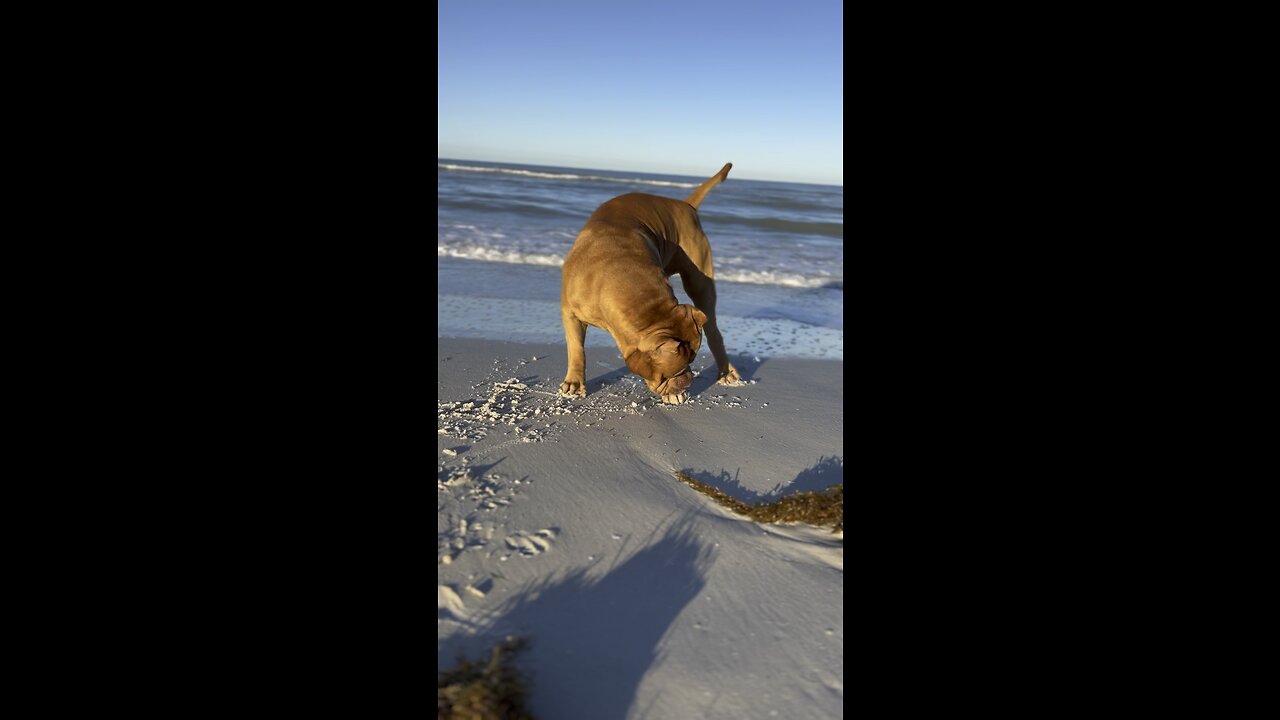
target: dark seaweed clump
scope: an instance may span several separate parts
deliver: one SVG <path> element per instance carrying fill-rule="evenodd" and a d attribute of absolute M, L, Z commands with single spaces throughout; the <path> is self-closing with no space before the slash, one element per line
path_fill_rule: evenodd
<path fill-rule="evenodd" d="M 675 471 L 677 479 L 711 498 L 719 504 L 735 512 L 760 522 L 776 523 L 801 522 L 820 527 L 832 527 L 832 532 L 843 532 L 843 483 L 833 485 L 823 492 L 798 492 L 773 502 L 753 505 L 736 499 L 713 487 L 699 481 L 680 471 Z"/>
<path fill-rule="evenodd" d="M 522 680 L 510 663 L 510 658 L 524 646 L 523 640 L 508 638 L 493 648 L 488 662 L 483 664 L 461 659 L 456 667 L 438 674 L 438 720 L 533 720 L 533 716 L 525 709 L 525 692 Z"/>

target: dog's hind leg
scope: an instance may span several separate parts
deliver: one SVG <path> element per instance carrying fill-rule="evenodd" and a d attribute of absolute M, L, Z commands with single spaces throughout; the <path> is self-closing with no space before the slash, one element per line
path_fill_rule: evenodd
<path fill-rule="evenodd" d="M 564 327 L 567 350 L 568 367 L 564 381 L 559 388 L 562 395 L 571 397 L 576 396 L 585 397 L 586 393 L 585 380 L 585 361 L 584 346 L 585 334 L 587 325 L 579 320 L 566 308 L 562 308 L 562 319 Z"/>

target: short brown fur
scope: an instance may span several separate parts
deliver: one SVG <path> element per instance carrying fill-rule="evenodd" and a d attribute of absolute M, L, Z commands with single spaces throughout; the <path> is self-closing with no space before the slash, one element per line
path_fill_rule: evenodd
<path fill-rule="evenodd" d="M 737 384 L 741 379 L 729 360 L 715 318 L 715 289 L 711 250 L 695 209 L 710 189 L 724 180 L 733 164 L 726 164 L 721 171 L 707 180 L 684 201 L 641 193 L 625 194 L 603 203 L 585 223 L 563 265 L 561 305 L 569 365 L 560 390 L 565 395 L 586 396 L 583 343 L 587 324 L 605 329 L 612 335 L 629 369 L 644 379 L 648 387 L 667 402 L 682 402 L 693 378 L 689 368 L 700 347 L 703 330 L 718 366 L 720 383 Z M 679 304 L 667 277 L 678 273 L 693 306 Z"/>

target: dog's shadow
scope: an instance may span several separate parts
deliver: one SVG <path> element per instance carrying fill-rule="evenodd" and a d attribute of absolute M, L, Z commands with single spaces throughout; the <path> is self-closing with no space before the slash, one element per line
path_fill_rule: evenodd
<path fill-rule="evenodd" d="M 690 386 L 689 394 L 696 397 L 709 390 L 716 388 L 719 377 L 718 367 L 712 357 L 703 358 L 700 352 L 699 359 L 695 360 L 695 366 L 700 362 L 706 363 L 699 372 Z M 737 371 L 743 382 L 757 380 L 756 373 L 769 359 L 751 355 L 736 355 L 730 354 L 730 362 Z M 718 387 L 728 390 L 735 386 L 722 385 Z"/>
<path fill-rule="evenodd" d="M 588 394 L 594 393 L 632 378 L 637 387 L 647 390 L 643 380 L 632 372 L 625 364 L 618 368 L 586 380 Z M 715 387 L 719 378 L 718 368 L 713 358 L 700 358 L 694 364 L 696 368 L 699 362 L 706 362 L 694 379 L 688 391 L 690 396 L 697 396 Z M 750 355 L 730 355 L 731 362 L 743 382 L 755 380 L 758 369 L 766 363 L 769 359 Z M 720 386 L 725 389 L 730 389 L 734 386 Z"/>
<path fill-rule="evenodd" d="M 623 381 L 628 377 L 636 377 L 639 381 L 639 377 L 634 375 L 628 367 L 624 365 L 619 368 L 593 378 L 586 382 L 587 390 L 589 394 L 599 391 L 607 387 Z M 640 381 L 642 385 L 644 381 Z"/>
<path fill-rule="evenodd" d="M 649 392 L 643 379 L 633 373 L 617 355 L 616 348 L 594 348 L 587 346 L 586 351 L 586 368 L 606 366 L 614 368 L 586 379 L 587 396 L 621 383 L 634 384 L 640 391 Z M 697 396 L 716 385 L 719 375 L 715 361 L 705 345 L 693 362 L 693 368 L 698 374 L 690 385 L 689 396 Z M 760 368 L 767 363 L 769 358 L 748 354 L 730 354 L 730 360 L 743 381 L 757 380 L 757 374 Z M 533 375 L 518 378 L 523 382 L 535 385 L 541 376 Z M 562 380 L 549 374 L 545 376 L 548 384 L 558 387 Z M 720 386 L 727 390 L 733 386 Z M 612 357 L 603 356 L 607 351 Z"/>

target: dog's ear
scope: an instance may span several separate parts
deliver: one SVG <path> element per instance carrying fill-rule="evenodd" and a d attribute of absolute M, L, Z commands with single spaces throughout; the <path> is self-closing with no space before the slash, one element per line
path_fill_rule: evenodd
<path fill-rule="evenodd" d="M 681 340 L 660 333 L 656 333 L 643 339 L 639 344 L 638 349 L 651 357 L 656 358 L 664 354 L 672 354 L 677 353 Z"/>
<path fill-rule="evenodd" d="M 706 321 L 707 317 L 701 310 L 692 305 L 684 304 L 676 306 L 672 312 L 673 320 L 680 329 L 680 334 L 700 334 Z M 694 329 L 690 333 L 688 330 L 689 324 L 692 324 Z"/>
<path fill-rule="evenodd" d="M 680 339 L 671 337 L 667 332 L 659 331 L 643 337 L 639 342 L 637 346 L 640 351 L 656 357 L 665 352 L 676 352 L 679 345 Z"/>
<path fill-rule="evenodd" d="M 692 305 L 681 304 L 673 310 L 673 320 L 678 328 L 680 336 L 696 346 L 697 342 L 694 338 L 700 337 L 707 318 L 704 312 Z"/>
<path fill-rule="evenodd" d="M 627 366 L 633 373 L 643 378 L 649 378 L 652 374 L 652 369 L 651 360 L 648 352 L 641 349 L 631 351 L 624 359 Z"/>
<path fill-rule="evenodd" d="M 675 338 L 668 337 L 655 348 L 651 352 L 651 356 L 658 357 L 664 354 L 678 354 L 681 341 Z"/>
<path fill-rule="evenodd" d="M 690 305 L 691 314 L 698 332 L 700 333 L 707 320 L 707 316 L 699 309 Z"/>
<path fill-rule="evenodd" d="M 660 344 L 665 337 L 658 333 L 654 333 L 641 337 L 637 345 L 637 349 L 641 352 L 647 354 Z"/>

